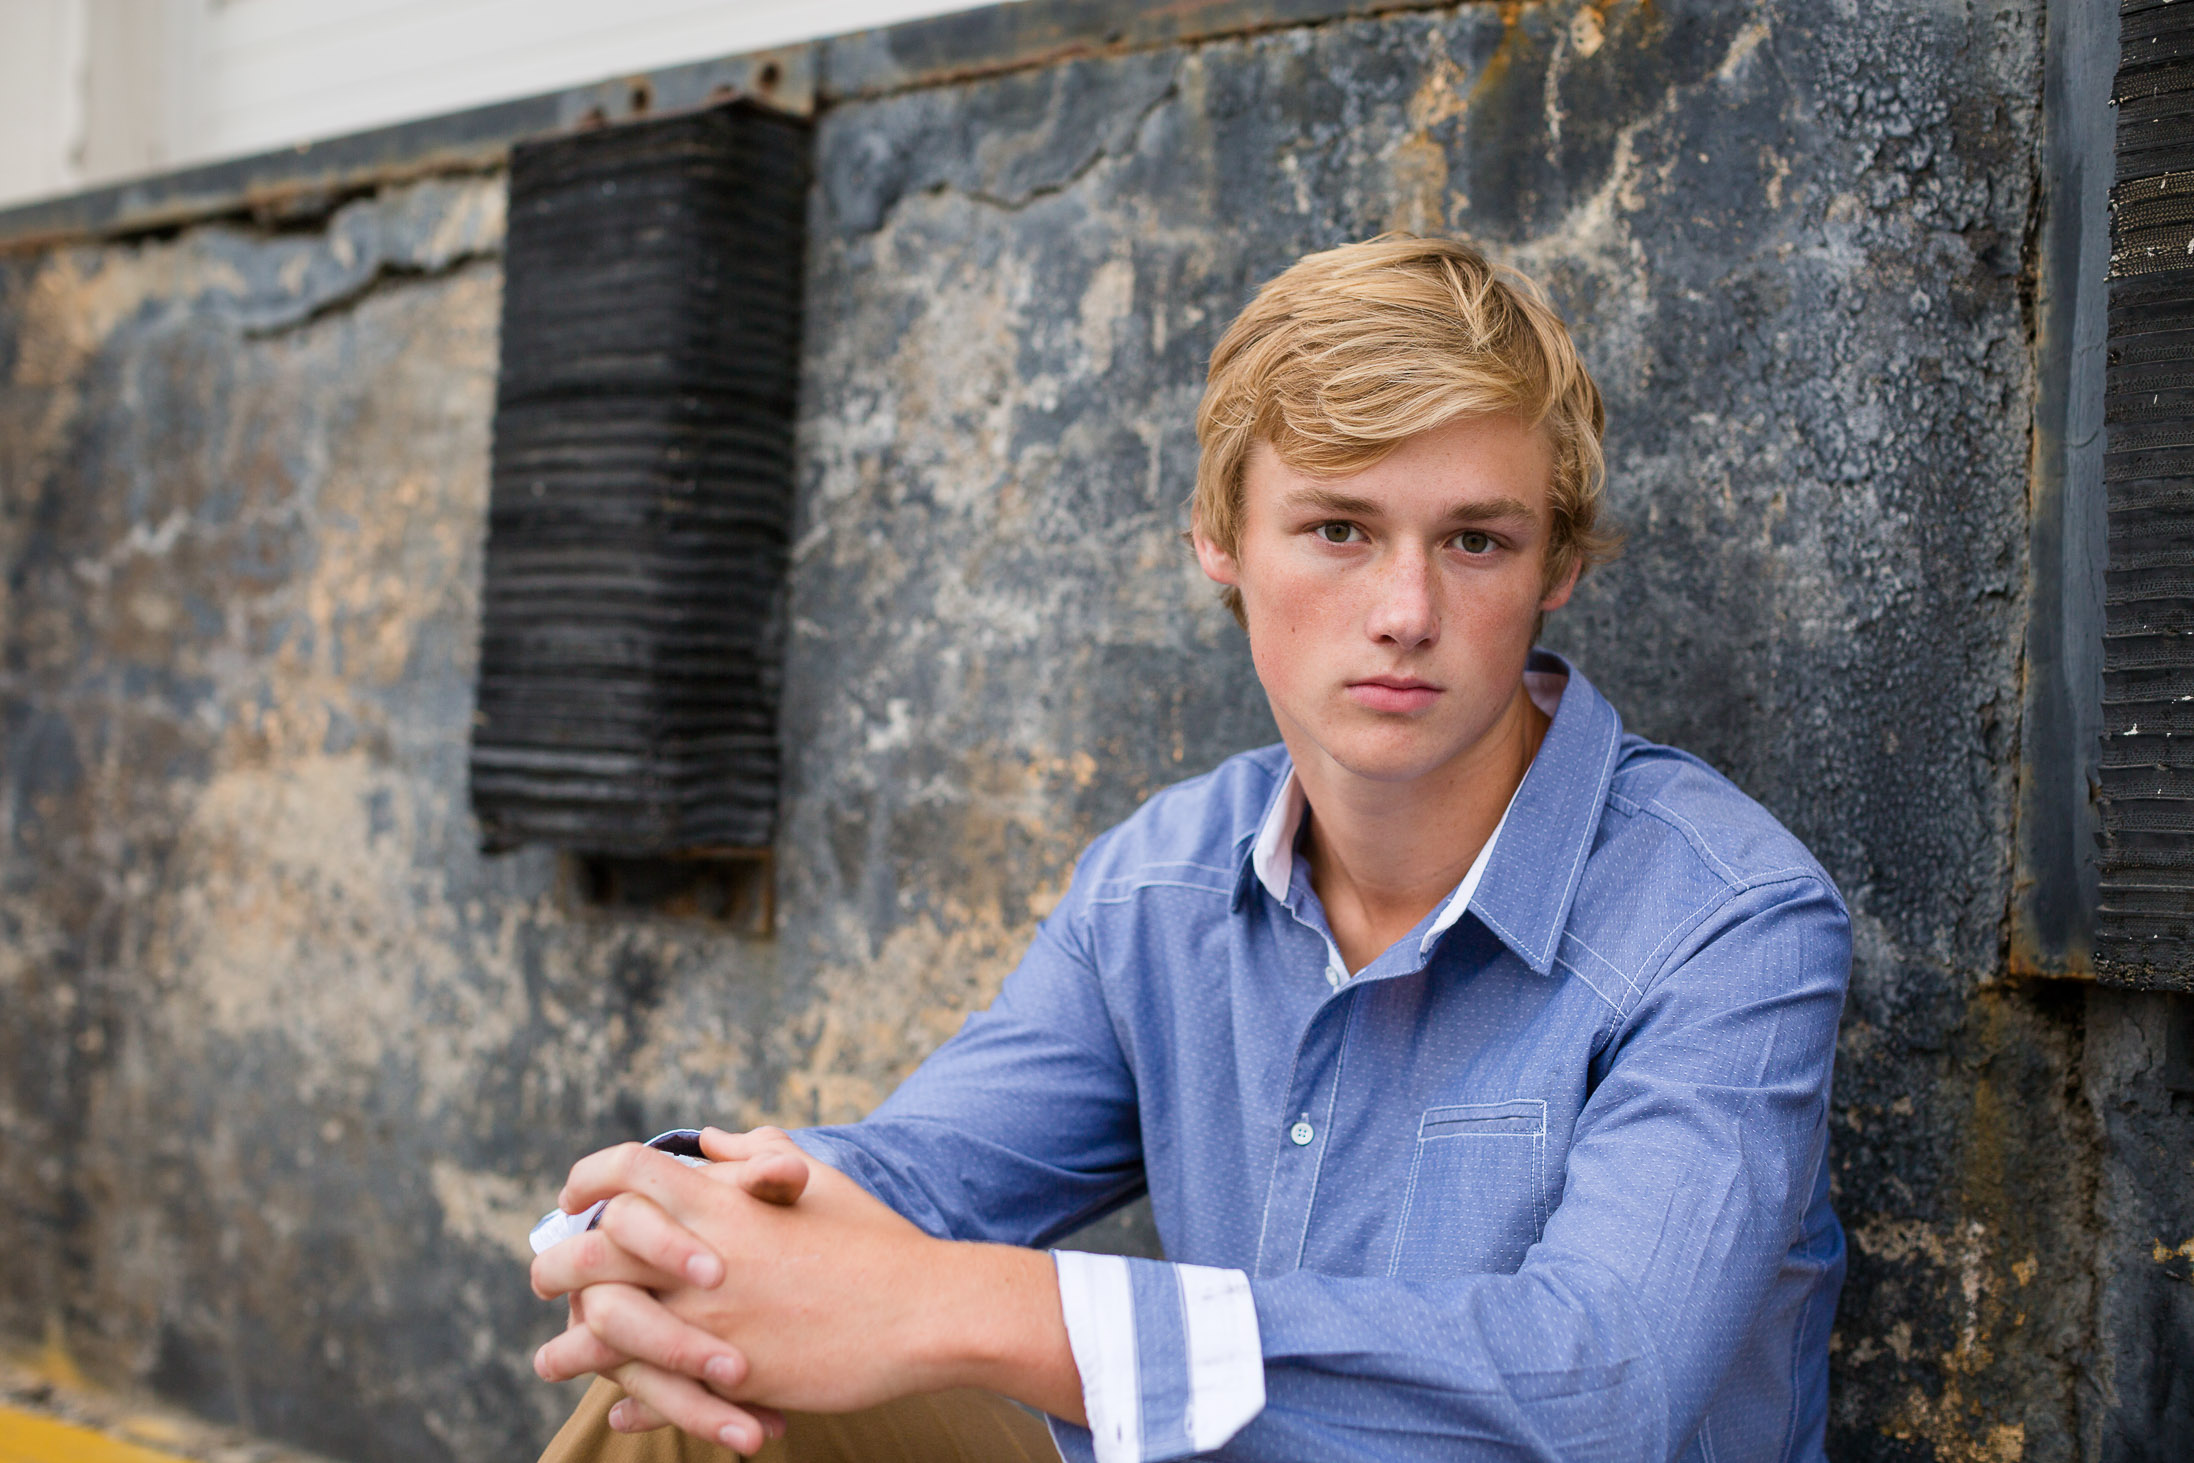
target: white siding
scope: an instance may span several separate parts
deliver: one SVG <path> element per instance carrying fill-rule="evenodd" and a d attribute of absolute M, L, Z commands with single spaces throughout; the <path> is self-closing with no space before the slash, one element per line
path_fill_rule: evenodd
<path fill-rule="evenodd" d="M 971 6 L 966 0 L 565 0 L 214 0 L 207 12 L 198 62 L 209 95 L 198 111 L 197 156 L 233 155 L 684 62 L 731 54 Z"/>
<path fill-rule="evenodd" d="M 83 0 L 5 0 L 0 5 L 0 200 L 63 191 L 74 186 L 81 173 L 80 153 L 83 53 L 87 34 Z"/>
<path fill-rule="evenodd" d="M 638 72 L 973 7 L 982 0 L 418 0 L 0 0 L 0 205 L 156 168 L 236 156 Z"/>

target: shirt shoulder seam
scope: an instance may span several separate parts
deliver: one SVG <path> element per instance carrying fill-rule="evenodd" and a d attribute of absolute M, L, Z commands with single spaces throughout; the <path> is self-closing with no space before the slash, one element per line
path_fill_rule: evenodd
<path fill-rule="evenodd" d="M 1708 863 L 1726 882 L 1736 883 L 1745 877 L 1725 861 L 1710 847 L 1704 836 L 1691 821 L 1656 797 L 1647 800 L 1641 805 L 1641 811 L 1674 827 L 1698 856 Z"/>
<path fill-rule="evenodd" d="M 1581 981 L 1618 1017 L 1623 1014 L 1624 1008 L 1612 999 L 1587 975 L 1575 965 L 1564 959 L 1557 953 L 1552 960 L 1554 965 L 1569 972 L 1573 977 Z M 1623 976 L 1627 985 L 1629 977 Z M 1619 977 L 1623 973 L 1616 970 Z M 1637 993 L 1634 985 L 1632 993 Z"/>
<path fill-rule="evenodd" d="M 1815 869 L 1794 865 L 1748 877 L 1740 883 L 1727 885 L 1704 900 L 1688 915 L 1673 924 L 1640 967 L 1645 980 L 1639 994 L 1658 984 L 1668 970 L 1667 962 L 1674 947 L 1696 930 L 1714 913 L 1732 903 L 1743 894 L 1782 883 L 1812 883 L 1826 890 L 1830 887 L 1823 876 Z"/>

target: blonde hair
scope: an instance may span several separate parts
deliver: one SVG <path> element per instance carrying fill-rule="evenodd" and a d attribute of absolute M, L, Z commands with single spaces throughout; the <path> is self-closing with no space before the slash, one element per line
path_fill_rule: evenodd
<path fill-rule="evenodd" d="M 1553 449 L 1552 530 L 1543 571 L 1548 592 L 1569 576 L 1615 556 L 1621 536 L 1598 522 L 1604 498 L 1604 402 L 1561 319 L 1536 283 L 1457 240 L 1388 232 L 1373 239 L 1307 255 L 1265 285 L 1229 327 L 1214 350 L 1196 424 L 1201 456 L 1192 504 L 1192 531 L 1231 554 L 1239 551 L 1245 465 L 1256 442 L 1267 441 L 1287 465 L 1315 476 L 1338 476 L 1369 468 L 1409 437 L 1465 417 L 1508 414 L 1545 429 Z M 1239 621 L 1244 616 L 1239 591 L 1229 586 L 1221 597 Z"/>

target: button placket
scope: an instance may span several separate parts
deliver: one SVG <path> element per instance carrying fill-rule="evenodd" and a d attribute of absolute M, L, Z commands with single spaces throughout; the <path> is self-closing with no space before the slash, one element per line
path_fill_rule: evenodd
<path fill-rule="evenodd" d="M 1351 976 L 1331 936 L 1302 906 L 1307 885 L 1299 882 L 1286 910 L 1305 932 L 1314 935 L 1327 956 L 1324 972 L 1330 988 L 1312 1013 L 1297 1044 L 1295 1065 L 1288 1084 L 1260 1233 L 1254 1273 L 1260 1276 L 1287 1273 L 1299 1264 L 1315 1201 L 1324 1146 L 1319 1140 L 1321 1125 L 1330 1126 L 1337 1077 L 1336 1064 L 1354 1008 L 1353 998 L 1371 971 Z M 1315 1123 L 1313 1113 L 1325 1114 Z"/>
<path fill-rule="evenodd" d="M 1292 1271 L 1299 1263 L 1315 1200 L 1322 1157 L 1327 1149 L 1321 1138 L 1330 1123 L 1336 1061 L 1351 1007 L 1337 993 L 1323 1002 L 1299 1042 L 1297 1063 L 1274 1136 L 1277 1151 L 1260 1237 L 1256 1275 L 1271 1275 Z"/>

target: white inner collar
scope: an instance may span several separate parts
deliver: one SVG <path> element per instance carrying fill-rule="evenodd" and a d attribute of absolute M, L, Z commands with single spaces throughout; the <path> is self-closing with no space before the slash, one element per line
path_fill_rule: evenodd
<path fill-rule="evenodd" d="M 1291 764 L 1285 782 L 1260 827 L 1252 851 L 1252 868 L 1261 885 L 1276 901 L 1285 902 L 1294 867 L 1294 845 L 1308 806 L 1303 788 Z M 1482 878 L 1514 800 L 1513 792 L 1509 804 L 1457 887 L 1421 940 L 1420 953 L 1461 918 Z M 1525 689 L 1533 704 L 1551 719 L 1555 715 L 1568 677 L 1562 672 L 1527 671 L 1524 676 Z"/>

